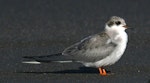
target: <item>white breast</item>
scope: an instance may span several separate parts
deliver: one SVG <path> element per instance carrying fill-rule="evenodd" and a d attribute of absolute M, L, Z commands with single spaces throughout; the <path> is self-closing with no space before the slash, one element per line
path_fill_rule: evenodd
<path fill-rule="evenodd" d="M 95 66 L 98 67 L 104 66 L 111 65 L 118 61 L 120 59 L 124 52 L 126 48 L 127 42 L 127 38 L 128 40 L 127 35 L 125 31 L 121 31 L 123 32 L 119 32 L 116 36 L 115 34 L 112 38 L 114 44 L 115 42 L 117 45 L 116 49 L 114 49 L 114 51 L 107 57 L 99 61 L 95 62 Z"/>
<path fill-rule="evenodd" d="M 118 45 L 114 51 L 107 57 L 101 60 L 94 63 L 96 67 L 107 66 L 107 65 L 111 65 L 118 61 L 120 59 L 124 52 L 126 47 L 126 44 L 122 44 L 124 45 Z"/>

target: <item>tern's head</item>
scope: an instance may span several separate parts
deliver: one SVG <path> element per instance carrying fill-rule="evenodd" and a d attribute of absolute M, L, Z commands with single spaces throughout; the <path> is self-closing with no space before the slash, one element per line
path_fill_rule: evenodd
<path fill-rule="evenodd" d="M 124 30 L 128 28 L 126 24 L 124 19 L 120 17 L 116 16 L 112 16 L 106 24 L 106 30 L 109 29 L 113 29 Z"/>

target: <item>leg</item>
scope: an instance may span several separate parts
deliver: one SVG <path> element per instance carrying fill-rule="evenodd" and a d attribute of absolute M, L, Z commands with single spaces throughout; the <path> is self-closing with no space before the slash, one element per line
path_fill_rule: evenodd
<path fill-rule="evenodd" d="M 102 67 L 99 68 L 100 75 L 104 76 L 108 75 L 107 74 L 106 70 Z"/>

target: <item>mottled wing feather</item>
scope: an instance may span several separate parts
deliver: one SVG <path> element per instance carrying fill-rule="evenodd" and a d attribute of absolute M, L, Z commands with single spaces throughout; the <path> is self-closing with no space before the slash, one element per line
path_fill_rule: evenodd
<path fill-rule="evenodd" d="M 73 60 L 88 62 L 94 62 L 102 59 L 106 57 L 113 51 L 116 46 L 116 44 L 112 43 L 108 35 L 104 32 L 102 33 L 96 34 L 92 36 L 90 36 L 73 45 L 64 50 L 63 55 L 67 55 L 71 57 L 72 57 Z"/>

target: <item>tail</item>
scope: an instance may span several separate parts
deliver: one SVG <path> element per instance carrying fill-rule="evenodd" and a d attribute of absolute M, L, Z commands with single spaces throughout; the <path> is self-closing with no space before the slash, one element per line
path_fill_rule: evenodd
<path fill-rule="evenodd" d="M 40 56 L 26 56 L 22 57 L 26 60 L 22 61 L 22 63 L 29 64 L 36 64 L 47 63 L 54 62 L 63 63 L 67 63 L 74 62 L 72 60 L 67 57 L 62 55 L 62 53 L 59 53 L 50 55 Z"/>

